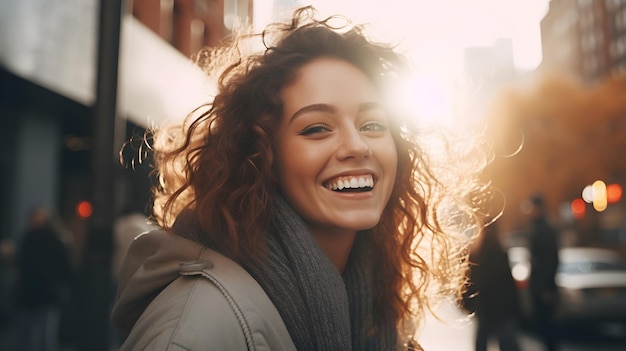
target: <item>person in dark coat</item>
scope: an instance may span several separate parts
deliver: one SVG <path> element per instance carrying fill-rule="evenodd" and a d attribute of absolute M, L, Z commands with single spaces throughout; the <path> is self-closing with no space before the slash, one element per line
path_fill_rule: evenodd
<path fill-rule="evenodd" d="M 475 338 L 475 351 L 486 351 L 489 339 L 494 338 L 498 340 L 501 351 L 520 351 L 517 335 L 520 312 L 520 302 L 517 289 L 509 267 L 508 256 L 499 242 L 497 226 L 495 222 L 484 228 L 482 235 L 478 240 L 470 256 L 470 261 L 474 265 L 470 268 L 469 285 L 466 297 L 466 309 L 476 313 L 477 327 Z"/>
<path fill-rule="evenodd" d="M 544 201 L 542 197 L 536 196 L 531 199 L 533 207 L 531 214 L 532 218 L 529 239 L 529 248 L 531 256 L 531 271 L 529 279 L 529 288 L 538 335 L 549 351 L 557 350 L 557 337 L 554 323 L 555 313 L 558 303 L 559 297 L 555 279 L 556 274 L 559 263 L 558 250 L 558 240 L 557 233 L 547 220 Z"/>
<path fill-rule="evenodd" d="M 71 262 L 69 250 L 63 241 L 60 232 L 54 226 L 48 211 L 44 209 L 35 209 L 29 219 L 28 226 L 22 237 L 16 259 L 18 276 L 16 296 L 16 300 L 19 311 L 19 329 L 18 342 L 23 350 L 56 350 L 59 345 L 59 330 L 62 304 L 68 296 L 71 276 Z"/>

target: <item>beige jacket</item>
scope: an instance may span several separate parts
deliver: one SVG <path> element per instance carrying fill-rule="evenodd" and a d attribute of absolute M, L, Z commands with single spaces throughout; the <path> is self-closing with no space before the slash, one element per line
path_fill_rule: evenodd
<path fill-rule="evenodd" d="M 238 264 L 218 253 L 193 242 L 159 229 L 140 236 L 132 244 L 120 272 L 117 296 L 112 315 L 112 322 L 128 337 L 120 350 L 292 350 L 296 349 L 277 310 L 258 283 Z"/>

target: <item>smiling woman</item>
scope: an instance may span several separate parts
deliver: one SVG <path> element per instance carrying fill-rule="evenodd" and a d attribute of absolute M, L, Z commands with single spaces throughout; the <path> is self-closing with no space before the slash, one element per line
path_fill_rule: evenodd
<path fill-rule="evenodd" d="M 132 245 L 122 271 L 113 320 L 128 336 L 122 350 L 163 348 L 171 343 L 189 350 L 219 349 L 326 350 L 420 350 L 413 336 L 426 310 L 440 299 L 463 290 L 468 234 L 479 229 L 479 220 L 473 199 L 484 190 L 475 178 L 486 162 L 451 163 L 442 168 L 422 149 L 420 132 L 409 112 L 392 107 L 387 89 L 410 69 L 405 59 L 388 46 L 369 41 L 362 26 L 353 26 L 339 17 L 317 19 L 315 9 L 307 7 L 297 10 L 289 21 L 270 25 L 260 34 L 242 34 L 227 48 L 207 52 L 204 62 L 209 73 L 219 75 L 218 92 L 212 104 L 191 114 L 181 126 L 163 126 L 154 133 L 155 161 L 161 182 L 155 190 L 154 214 L 163 228 L 140 237 Z M 249 53 L 250 43 L 260 39 L 264 48 Z"/>
<path fill-rule="evenodd" d="M 311 232 L 338 268 L 343 271 L 357 231 L 372 229 L 378 222 L 391 194 L 396 175 L 397 155 L 387 116 L 382 107 L 381 98 L 372 82 L 357 68 L 343 59 L 320 57 L 302 66 L 298 77 L 282 90 L 283 108 L 283 117 L 277 142 L 278 176 L 282 193 L 308 225 Z"/>

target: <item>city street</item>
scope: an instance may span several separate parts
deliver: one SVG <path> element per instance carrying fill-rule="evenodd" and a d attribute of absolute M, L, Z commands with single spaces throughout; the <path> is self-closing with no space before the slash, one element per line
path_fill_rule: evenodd
<path fill-rule="evenodd" d="M 453 307 L 449 306 L 443 306 L 440 310 L 440 316 L 444 322 L 436 320 L 434 317 L 428 317 L 424 328 L 418 335 L 418 340 L 422 346 L 427 351 L 474 351 L 474 332 L 475 324 L 473 320 L 467 318 L 459 311 Z M 621 330 L 623 338 L 619 339 L 606 337 L 595 337 L 593 338 L 578 334 L 574 336 L 567 337 L 562 344 L 562 351 L 621 351 L 626 350 L 626 338 L 624 338 L 624 330 Z M 543 351 L 541 344 L 534 338 L 525 333 L 520 336 L 521 351 Z M 496 343 L 490 343 L 488 351 L 498 351 L 499 349 Z"/>

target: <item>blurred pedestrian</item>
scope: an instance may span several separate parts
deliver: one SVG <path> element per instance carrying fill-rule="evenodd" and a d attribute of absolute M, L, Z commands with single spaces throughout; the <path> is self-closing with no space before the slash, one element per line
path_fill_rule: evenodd
<path fill-rule="evenodd" d="M 16 259 L 17 275 L 17 285 L 16 298 L 18 310 L 18 345 L 25 351 L 53 351 L 59 348 L 59 339 L 61 315 L 64 304 L 68 302 L 71 286 L 72 270 L 70 250 L 62 239 L 62 231 L 56 227 L 50 212 L 44 208 L 37 208 L 30 214 L 26 230 L 21 237 Z"/>
<path fill-rule="evenodd" d="M 318 19 L 312 7 L 299 8 L 287 22 L 270 25 L 262 34 L 241 36 L 230 47 L 206 54 L 207 63 L 219 72 L 219 89 L 212 104 L 173 128 L 159 129 L 154 136 L 154 149 L 160 183 L 155 190 L 154 213 L 164 230 L 153 231 L 134 239 L 120 272 L 118 296 L 111 318 L 128 336 L 121 350 L 157 349 L 214 350 L 418 350 L 414 326 L 429 306 L 463 287 L 465 232 L 477 226 L 475 212 L 465 193 L 477 189 L 476 169 L 458 168 L 454 162 L 439 170 L 448 176 L 437 179 L 418 136 L 423 133 L 406 110 L 401 112 L 386 93 L 409 72 L 406 60 L 390 46 L 371 41 L 362 28 L 338 17 Z M 445 207 L 444 200 L 456 201 L 455 206 Z"/>
<path fill-rule="evenodd" d="M 14 257 L 15 253 L 14 240 L 7 238 L 0 238 L 0 332 L 12 322 L 14 308 L 12 303 L 11 296 L 14 280 Z"/>
<path fill-rule="evenodd" d="M 471 264 L 466 302 L 466 309 L 475 312 L 477 327 L 475 338 L 475 351 L 486 351 L 489 340 L 493 339 L 497 340 L 501 351 L 516 351 L 520 350 L 518 338 L 520 312 L 521 308 L 519 295 L 510 269 L 508 255 L 501 245 L 499 235 L 497 222 L 493 222 L 485 227 L 482 234 L 472 248 L 470 259 Z"/>
<path fill-rule="evenodd" d="M 559 300 L 559 295 L 555 280 L 556 273 L 559 263 L 558 249 L 559 247 L 557 231 L 548 223 L 544 199 L 540 196 L 533 196 L 530 201 L 532 206 L 531 213 L 531 224 L 529 236 L 529 249 L 531 257 L 531 270 L 529 278 L 529 290 L 538 334 L 548 351 L 558 350 L 557 331 L 555 327 L 555 315 Z"/>

